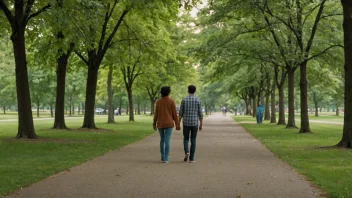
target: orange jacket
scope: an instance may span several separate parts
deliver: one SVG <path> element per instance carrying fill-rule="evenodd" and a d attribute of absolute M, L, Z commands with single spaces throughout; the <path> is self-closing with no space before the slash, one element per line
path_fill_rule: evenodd
<path fill-rule="evenodd" d="M 156 106 L 153 120 L 157 127 L 158 128 L 172 128 L 175 126 L 174 123 L 179 127 L 178 118 L 176 109 L 176 105 L 175 103 L 170 97 L 166 96 L 165 97 L 159 98 L 156 102 Z"/>

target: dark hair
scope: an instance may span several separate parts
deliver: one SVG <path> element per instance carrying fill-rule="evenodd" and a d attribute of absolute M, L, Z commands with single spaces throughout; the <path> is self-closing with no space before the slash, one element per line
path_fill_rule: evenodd
<path fill-rule="evenodd" d="M 160 92 L 162 96 L 168 96 L 170 94 L 171 90 L 169 86 L 166 86 L 162 87 Z"/>
<path fill-rule="evenodd" d="M 193 85 L 189 85 L 188 88 L 188 93 L 193 94 L 195 93 L 196 89 L 197 88 Z"/>

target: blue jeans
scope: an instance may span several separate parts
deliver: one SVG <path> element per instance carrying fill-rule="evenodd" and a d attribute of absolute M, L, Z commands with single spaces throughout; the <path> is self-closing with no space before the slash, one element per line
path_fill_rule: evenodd
<path fill-rule="evenodd" d="M 190 160 L 194 160 L 194 156 L 196 147 L 196 140 L 198 129 L 198 125 L 196 126 L 189 127 L 187 126 L 183 126 L 184 145 L 184 147 L 185 154 L 188 153 L 189 153 L 189 147 L 188 145 L 190 137 L 191 139 L 190 157 Z"/>
<path fill-rule="evenodd" d="M 257 124 L 263 123 L 262 122 L 262 113 L 258 113 L 256 114 Z"/>
<path fill-rule="evenodd" d="M 158 128 L 158 129 L 160 136 L 160 146 L 161 160 L 164 161 L 168 161 L 169 154 L 170 148 L 170 140 L 173 128 Z"/>

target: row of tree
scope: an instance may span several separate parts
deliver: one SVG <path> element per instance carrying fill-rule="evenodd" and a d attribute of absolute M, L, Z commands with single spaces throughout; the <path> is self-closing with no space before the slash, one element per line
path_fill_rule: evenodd
<path fill-rule="evenodd" d="M 129 103 L 129 119 L 133 121 L 134 109 L 133 88 L 140 78 L 138 88 L 143 87 L 149 95 L 151 104 L 155 102 L 161 85 L 176 83 L 182 84 L 196 78 L 194 68 L 189 63 L 186 49 L 183 42 L 185 33 L 182 28 L 182 24 L 178 24 L 178 13 L 181 8 L 190 8 L 196 1 L 183 0 L 178 1 L 166 0 L 168 1 L 110 0 L 97 1 L 87 0 L 56 0 L 52 1 L 42 0 L 7 0 L 0 0 L 0 32 L 3 38 L 8 38 L 12 43 L 14 59 L 6 59 L 6 61 L 14 60 L 15 70 L 6 68 L 3 79 L 16 82 L 16 95 L 19 121 L 17 138 L 36 138 L 32 115 L 32 103 L 39 103 L 45 93 L 54 96 L 53 91 L 57 92 L 54 97 L 46 99 L 55 104 L 55 119 L 54 128 L 62 129 L 66 127 L 64 114 L 65 108 L 65 98 L 75 95 L 85 84 L 84 105 L 84 117 L 83 128 L 96 128 L 94 118 L 97 90 L 99 80 L 98 75 L 104 76 L 108 99 L 109 122 L 114 122 L 113 115 L 113 97 L 123 86 L 126 90 Z M 2 48 L 8 49 L 8 42 L 0 42 Z M 56 86 L 50 86 L 52 80 L 56 77 Z M 4 57 L 9 55 L 9 50 L 5 50 Z M 51 66 L 55 65 L 56 75 Z M 11 63 L 2 62 L 2 64 L 11 65 Z M 70 76 L 75 79 L 70 80 Z M 82 82 L 86 79 L 86 83 Z"/>
<path fill-rule="evenodd" d="M 266 119 L 270 118 L 272 123 L 284 124 L 288 128 L 297 128 L 295 121 L 295 111 L 299 105 L 301 120 L 299 133 L 311 133 L 308 114 L 309 107 L 318 110 L 322 103 L 328 103 L 333 104 L 337 110 L 342 106 L 345 110 L 345 121 L 343 137 L 338 146 L 351 148 L 352 140 L 352 130 L 350 114 L 351 100 L 350 71 L 351 63 L 348 58 L 352 56 L 349 48 L 351 35 L 350 22 L 351 4 L 348 0 L 339 2 L 326 0 L 315 1 L 305 0 L 287 0 L 283 1 L 271 0 L 252 0 L 246 1 L 221 0 L 210 2 L 208 7 L 204 8 L 198 16 L 194 30 L 194 48 L 204 70 L 203 78 L 210 79 L 209 87 L 219 82 L 226 84 L 226 91 L 242 99 L 245 104 L 245 108 L 251 107 L 254 115 L 259 103 L 265 101 Z M 277 90 L 279 98 L 279 117 L 276 121 L 275 107 Z M 287 123 L 285 117 L 285 90 L 287 90 L 288 118 Z M 308 107 L 309 95 L 315 106 Z M 345 102 L 343 106 L 343 97 Z"/>

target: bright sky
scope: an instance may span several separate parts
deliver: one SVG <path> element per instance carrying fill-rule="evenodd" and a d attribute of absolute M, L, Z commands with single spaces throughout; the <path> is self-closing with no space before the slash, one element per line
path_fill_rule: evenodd
<path fill-rule="evenodd" d="M 197 12 L 198 14 L 199 9 L 204 8 L 207 4 L 208 0 L 202 0 L 202 1 L 201 5 L 200 3 L 195 7 L 192 8 L 191 12 L 191 16 L 195 18 L 197 17 Z"/>

